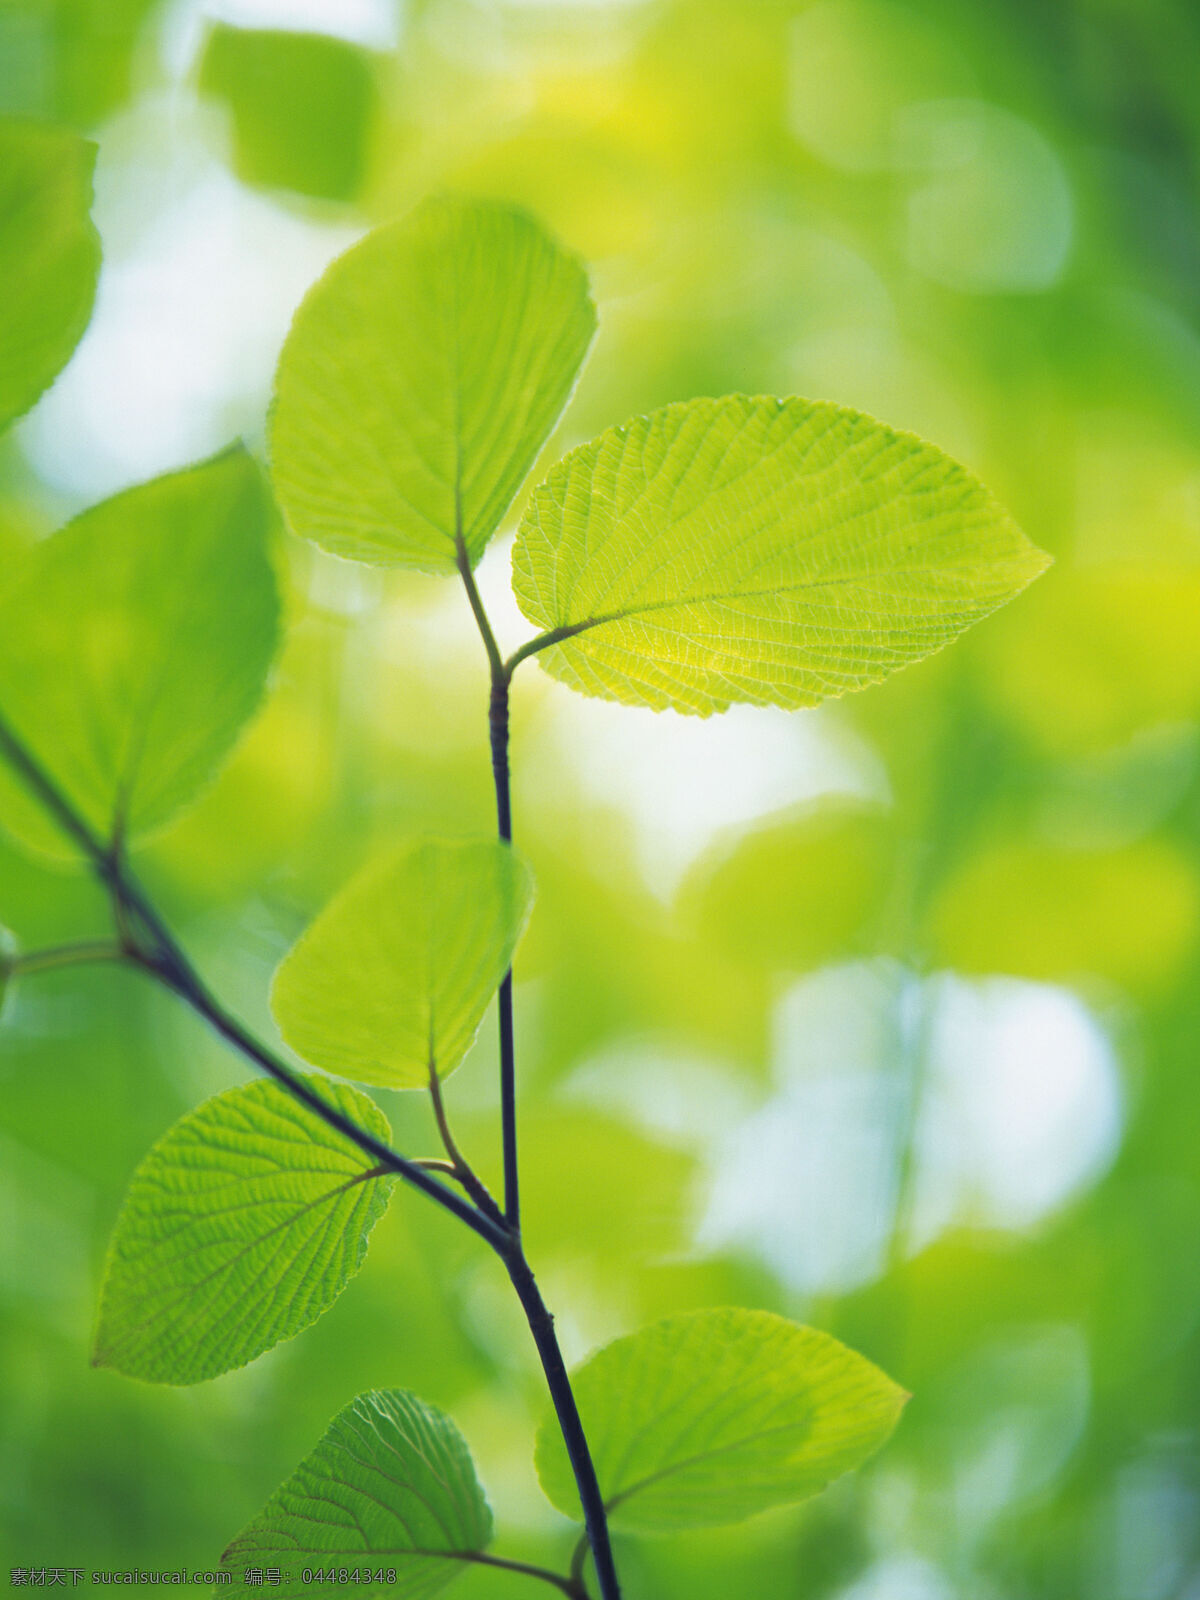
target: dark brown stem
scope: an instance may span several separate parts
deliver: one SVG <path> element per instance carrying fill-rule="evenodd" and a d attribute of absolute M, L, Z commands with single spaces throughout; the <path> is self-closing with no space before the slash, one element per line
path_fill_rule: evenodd
<path fill-rule="evenodd" d="M 511 969 L 501 984 L 498 997 L 500 1034 L 501 1100 L 505 1185 L 505 1219 L 512 1240 L 504 1259 L 533 1336 L 575 1478 L 602 1600 L 620 1600 L 620 1589 L 612 1551 L 605 1504 L 551 1316 L 521 1246 L 512 983 Z M 489 731 L 499 837 L 510 844 L 512 836 L 509 758 L 509 690 L 513 671 L 523 658 L 592 623 L 540 637 L 503 662 L 464 549 L 459 541 L 458 568 L 488 656 L 491 673 Z M 564 1592 L 586 1597 L 581 1572 L 573 1571 Z"/>
<path fill-rule="evenodd" d="M 126 957 L 185 1000 L 222 1038 L 375 1161 L 415 1187 L 464 1222 L 501 1254 L 510 1248 L 509 1231 L 445 1185 L 339 1112 L 230 1014 L 207 989 L 177 941 L 133 877 L 120 853 L 101 840 L 76 812 L 59 787 L 0 716 L 0 751 L 83 853 L 120 910 Z"/>
<path fill-rule="evenodd" d="M 553 1318 L 545 1304 L 524 1254 L 518 1246 L 506 1262 L 511 1280 L 521 1301 L 542 1365 L 580 1497 L 588 1543 L 591 1547 L 597 1580 L 603 1600 L 620 1600 L 620 1588 L 614 1561 L 605 1505 L 577 1406 L 554 1329 Z M 582 1575 L 572 1570 L 572 1578 L 582 1585 Z"/>

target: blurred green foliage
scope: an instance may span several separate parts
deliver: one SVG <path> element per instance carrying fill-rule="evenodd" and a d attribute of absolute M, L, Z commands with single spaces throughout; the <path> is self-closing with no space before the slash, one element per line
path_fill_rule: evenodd
<path fill-rule="evenodd" d="M 232 122 L 234 167 L 241 179 L 250 184 L 286 189 L 314 198 L 344 201 L 354 199 L 364 179 L 375 107 L 374 69 L 370 54 L 342 41 L 317 34 L 235 28 L 218 22 L 209 32 L 199 68 L 199 91 L 226 106 Z"/>
<path fill-rule="evenodd" d="M 415 0 L 372 60 L 378 88 L 357 194 L 365 224 L 443 188 L 526 203 L 591 262 L 602 322 L 597 349 L 553 452 L 671 399 L 736 390 L 833 398 L 924 434 L 976 470 L 1058 565 L 1030 594 L 946 653 L 828 711 L 714 720 L 705 756 L 672 718 L 622 710 L 620 726 L 528 671 L 514 698 L 515 826 L 540 884 L 518 972 L 530 1246 L 572 1355 L 654 1317 L 721 1302 L 772 1309 L 831 1330 L 915 1392 L 895 1440 L 870 1468 L 800 1510 L 618 1550 L 632 1600 L 758 1594 L 809 1600 L 1191 1600 L 1200 1584 L 1199 952 L 1200 223 L 1200 14 L 1185 0 L 976 5 L 960 0 L 669 0 L 560 9 L 491 0 Z M 129 975 L 77 970 L 15 984 L 5 999 L 0 1126 L 3 1436 L 0 1546 L 14 1565 L 206 1567 L 314 1445 L 350 1393 L 408 1387 L 450 1413 L 474 1448 L 510 1553 L 561 1560 L 571 1535 L 539 1495 L 529 1460 L 541 1391 L 522 1327 L 483 1251 L 414 1196 L 392 1206 L 361 1275 L 319 1325 L 250 1368 L 191 1390 L 149 1389 L 87 1365 L 103 1252 L 130 1174 L 171 1121 L 243 1074 L 197 1024 Z M 428 578 L 363 578 L 281 538 L 291 628 L 266 707 L 199 808 L 154 841 L 142 866 L 218 991 L 264 1028 L 269 973 L 311 914 L 366 856 L 410 827 L 465 831 L 488 823 L 484 664 L 458 597 Z M 127 196 L 146 189 L 158 227 L 215 145 L 187 129 L 202 27 L 182 64 L 178 9 L 11 1 L 0 7 L 0 106 L 73 125 L 99 142 L 97 218 L 115 271 L 152 229 Z M 96 887 L 0 842 L 0 914 L 27 948 L 106 930 Z M 1 458 L 0 548 L 15 548 L 84 499 L 40 442 L 38 409 Z M 494 1059 L 488 1026 L 449 1095 L 463 1144 L 491 1180 Z M 130 435 L 164 401 L 139 365 L 109 367 L 101 407 Z M 853 1223 L 871 1247 L 819 1271 L 786 1254 L 787 1240 L 834 1241 Z M 289 228 L 324 225 L 285 177 L 256 175 Z M 424 1108 L 383 1094 L 401 1149 L 433 1146 Z M 142 182 L 168 126 L 194 140 L 167 189 Z M 1018 1206 L 980 1158 L 973 1191 L 946 1185 L 950 1155 L 995 1150 Z M 950 970 L 978 1024 L 955 1036 L 944 990 L 920 977 Z M 498 1600 L 527 1590 L 518 1579 L 472 1572 L 456 1592 Z M 229 371 L 216 422 L 262 414 Z M 80 412 L 61 449 L 105 462 Z M 828 781 L 780 792 L 810 762 Z"/>

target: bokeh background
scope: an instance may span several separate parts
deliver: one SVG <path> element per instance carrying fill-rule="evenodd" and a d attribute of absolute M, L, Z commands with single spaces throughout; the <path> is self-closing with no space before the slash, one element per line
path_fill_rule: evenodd
<path fill-rule="evenodd" d="M 56 386 L 0 446 L 0 555 L 116 489 L 261 432 L 275 354 L 302 290 L 365 227 L 442 188 L 525 202 L 591 262 L 602 332 L 548 459 L 603 427 L 676 398 L 738 390 L 834 398 L 926 435 L 978 471 L 1058 563 L 1030 592 L 940 656 L 863 695 L 797 715 L 738 710 L 707 723 L 582 700 L 524 667 L 514 694 L 515 828 L 541 885 L 517 989 L 529 1245 L 571 1356 L 672 1309 L 730 1302 L 772 1308 L 832 1330 L 915 1392 L 896 1439 L 870 1467 L 810 1504 L 724 1532 L 618 1546 L 631 1600 L 1196 1600 L 1200 1595 L 1200 878 L 1200 95 L 1200 10 L 1182 0 L 299 0 L 2 0 L 0 109 L 55 118 L 98 140 L 95 208 L 106 259 L 92 328 Z M 398 1193 L 361 1275 L 319 1325 L 245 1370 L 191 1390 L 152 1389 L 88 1367 L 89 1339 L 105 1243 L 131 1169 L 177 1115 L 246 1074 L 194 1020 L 131 975 L 76 970 L 29 979 L 9 1000 L 0 1037 L 1 1541 L 5 1565 L 207 1567 L 356 1391 L 402 1384 L 449 1410 L 474 1444 L 509 1554 L 560 1562 L 573 1539 L 538 1493 L 529 1455 L 542 1392 L 527 1338 L 494 1260 L 418 1197 Z M 219 992 L 264 1030 L 270 972 L 307 918 L 374 845 L 412 828 L 490 829 L 484 662 L 460 590 L 439 580 L 384 577 L 279 539 L 291 624 L 267 706 L 204 801 L 144 853 L 140 869 Z M 0 844 L 0 916 L 29 947 L 104 930 L 96 888 Z M 496 1172 L 492 1021 L 448 1091 L 462 1143 Z M 480 578 L 509 649 L 529 633 L 508 596 L 508 538 L 498 539 Z M 403 1149 L 434 1148 L 424 1104 L 382 1094 Z M 459 1582 L 463 1600 L 531 1593 L 525 1580 L 474 1571 Z"/>

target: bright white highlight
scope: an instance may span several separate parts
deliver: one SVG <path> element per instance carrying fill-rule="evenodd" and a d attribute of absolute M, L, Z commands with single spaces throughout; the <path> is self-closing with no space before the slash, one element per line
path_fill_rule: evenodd
<path fill-rule="evenodd" d="M 555 761 L 566 763 L 595 800 L 625 812 L 634 823 L 640 867 L 647 883 L 662 898 L 669 899 L 689 866 L 723 831 L 833 793 L 882 802 L 890 798 L 886 775 L 876 755 L 827 709 L 819 708 L 801 714 L 739 706 L 706 721 L 672 712 L 650 713 L 578 695 L 555 683 L 547 695 L 552 722 L 546 736 L 556 748 Z"/>
<path fill-rule="evenodd" d="M 355 229 L 319 225 L 249 192 L 214 163 L 206 165 L 125 250 L 107 254 L 92 324 L 63 375 L 21 428 L 21 442 L 37 473 L 61 492 L 85 502 L 213 453 L 239 434 L 259 434 L 277 355 L 296 303 L 329 261 L 353 240 Z"/>
<path fill-rule="evenodd" d="M 1112 1045 L 1080 999 L 1063 989 L 1001 977 L 971 983 L 946 975 L 922 982 L 892 963 L 870 963 L 828 969 L 798 983 L 782 1001 L 777 1016 L 774 1094 L 719 1141 L 713 1151 L 711 1191 L 698 1242 L 707 1249 L 741 1248 L 756 1256 L 797 1291 L 842 1292 L 876 1278 L 894 1249 L 908 1254 L 956 1223 L 1013 1230 L 1030 1228 L 1103 1172 L 1117 1151 L 1121 1121 L 1119 1080 Z M 904 1185 L 904 1216 L 896 1220 L 898 1190 Z"/>

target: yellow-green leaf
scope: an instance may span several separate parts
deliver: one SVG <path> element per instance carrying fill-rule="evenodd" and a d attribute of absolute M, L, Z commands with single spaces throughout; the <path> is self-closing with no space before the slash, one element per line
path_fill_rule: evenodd
<path fill-rule="evenodd" d="M 0 118 L 0 427 L 29 409 L 65 364 L 85 330 L 91 314 L 100 264 L 100 242 L 89 217 L 96 146 L 68 130 L 29 119 Z"/>
<path fill-rule="evenodd" d="M 358 1148 L 275 1082 L 262 1080 L 220 1094 L 183 1118 L 160 1140 L 135 1172 L 110 1242 L 93 1362 L 148 1381 L 193 1384 L 243 1365 L 321 1317 L 363 1263 L 369 1233 L 385 1209 L 394 1175 L 380 1172 Z M 385 1143 L 392 1137 L 385 1117 L 363 1092 L 310 1078 L 307 1083 L 337 1110 Z"/>
<path fill-rule="evenodd" d="M 264 547 L 271 507 L 260 472 L 239 447 L 196 467 L 153 480 L 95 506 L 33 549 L 0 600 L 0 713 L 85 821 L 105 840 L 120 835 L 129 841 L 159 825 L 196 794 L 231 747 L 262 694 L 276 639 L 278 606 L 274 576 Z M 37 845 L 63 850 L 63 835 L 0 762 L 0 813 L 11 830 Z"/>
<path fill-rule="evenodd" d="M 570 396 L 596 325 L 583 268 L 523 212 L 498 204 L 438 198 L 401 221 L 376 229 L 335 262 L 302 303 L 281 355 L 270 432 L 272 469 L 279 500 L 293 530 L 337 554 L 379 565 L 453 574 L 460 544 L 472 564 L 479 558 Z"/>
<path fill-rule="evenodd" d="M 393 1088 L 425 1087 L 433 1070 L 443 1079 L 459 1064 L 474 1039 L 487 1006 L 509 965 L 532 904 L 532 880 L 523 860 L 499 840 L 448 840 L 428 838 L 408 843 L 365 868 L 318 916 L 278 969 L 272 992 L 272 1007 L 284 1039 L 313 1064 L 358 1081 Z"/>
<path fill-rule="evenodd" d="M 428 1600 L 461 1574 L 492 1538 L 492 1517 L 465 1440 L 449 1417 L 406 1390 L 363 1393 L 335 1417 L 321 1441 L 222 1555 L 222 1564 L 232 1576 L 234 1592 L 261 1592 L 263 1570 L 278 1567 L 281 1581 L 271 1592 L 289 1599 L 327 1593 L 329 1582 L 304 1582 L 304 1571 L 344 1570 L 355 1594 L 387 1596 L 392 1600 Z"/>
<path fill-rule="evenodd" d="M 766 1312 L 723 1307 L 674 1316 L 602 1348 L 571 1377 L 604 1498 L 615 1526 L 651 1532 L 733 1523 L 771 1507 L 806 1499 L 877 1451 L 892 1433 L 908 1396 L 880 1370 L 830 1336 Z M 537 1436 L 536 1464 L 542 1485 L 551 1502 L 569 1517 L 581 1517 L 576 1486 L 556 1422 L 548 1415 Z"/>
<path fill-rule="evenodd" d="M 365 173 L 375 106 L 375 66 L 369 53 L 345 40 L 311 32 L 242 28 L 216 21 L 207 36 L 199 72 L 200 91 L 226 106 L 231 116 L 234 168 L 245 183 L 291 190 L 317 198 L 349 200 L 360 190 Z"/>
<path fill-rule="evenodd" d="M 611 430 L 565 457 L 536 491 L 522 521 L 513 557 L 515 591 L 523 613 L 538 627 L 571 635 L 538 656 L 548 671 L 579 691 L 631 703 L 707 715 L 737 701 L 797 708 L 867 685 L 929 654 L 1015 595 L 1048 563 L 977 480 L 934 447 L 834 404 L 736 396 L 679 403 Z"/>

